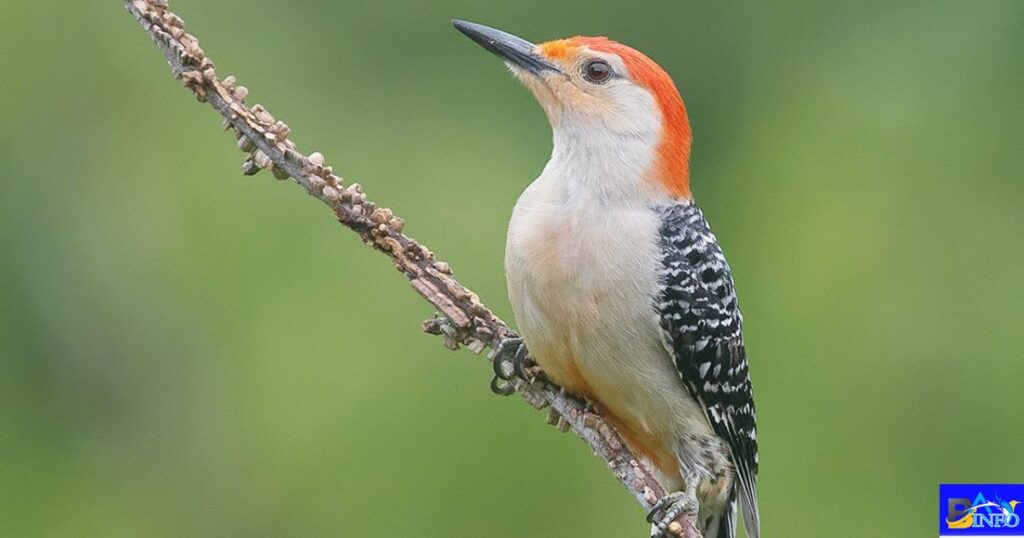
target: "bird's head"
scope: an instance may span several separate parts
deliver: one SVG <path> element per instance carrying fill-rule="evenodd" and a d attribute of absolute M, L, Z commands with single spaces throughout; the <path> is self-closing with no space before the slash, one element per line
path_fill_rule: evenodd
<path fill-rule="evenodd" d="M 636 167 L 643 170 L 643 175 L 666 194 L 674 198 L 690 199 L 689 164 L 691 133 L 683 101 L 672 79 L 658 64 L 637 50 L 606 38 L 578 36 L 535 44 L 506 32 L 471 22 L 454 20 L 454 26 L 484 48 L 503 59 L 515 75 L 530 89 L 544 109 L 555 132 L 556 144 L 560 135 L 595 152 L 628 153 L 615 158 L 638 160 Z"/>

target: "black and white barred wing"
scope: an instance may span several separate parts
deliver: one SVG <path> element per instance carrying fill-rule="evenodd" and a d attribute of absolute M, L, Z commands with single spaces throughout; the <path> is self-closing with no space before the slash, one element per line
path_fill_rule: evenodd
<path fill-rule="evenodd" d="M 687 388 L 703 409 L 713 431 L 728 444 L 736 470 L 748 525 L 757 521 L 756 480 L 758 465 L 755 415 L 752 392 L 742 334 L 742 322 L 730 269 L 718 243 L 698 207 L 691 203 L 681 203 L 665 208 L 662 219 L 662 272 L 657 306 L 668 349 Z"/>

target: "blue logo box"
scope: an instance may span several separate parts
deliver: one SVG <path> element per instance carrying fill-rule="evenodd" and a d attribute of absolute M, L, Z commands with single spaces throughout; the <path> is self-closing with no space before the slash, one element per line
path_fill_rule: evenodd
<path fill-rule="evenodd" d="M 939 489 L 939 536 L 1011 536 L 1024 537 L 1024 484 L 940 484 Z"/>

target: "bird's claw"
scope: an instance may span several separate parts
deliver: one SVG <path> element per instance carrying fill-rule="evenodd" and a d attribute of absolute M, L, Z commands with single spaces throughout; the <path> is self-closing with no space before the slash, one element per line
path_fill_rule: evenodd
<path fill-rule="evenodd" d="M 670 536 L 667 532 L 672 522 L 681 514 L 686 514 L 692 521 L 696 518 L 699 508 L 698 502 L 693 493 L 678 491 L 666 495 L 658 500 L 646 516 L 646 521 L 653 524 L 651 538 L 665 538 Z"/>
<path fill-rule="evenodd" d="M 499 345 L 498 349 L 495 354 L 493 364 L 496 376 L 504 380 L 510 380 L 512 375 L 529 381 L 531 376 L 528 370 L 532 363 L 528 357 L 528 351 L 522 338 L 518 337 L 504 339 Z M 506 372 L 506 366 L 511 368 Z"/>
<path fill-rule="evenodd" d="M 508 396 L 514 393 L 516 389 L 512 383 L 500 380 L 498 376 L 492 378 L 490 384 L 490 388 L 493 393 L 502 396 Z"/>
<path fill-rule="evenodd" d="M 512 337 L 501 341 L 494 353 L 492 359 L 492 365 L 494 372 L 490 385 L 491 390 L 496 394 L 506 396 L 515 392 L 515 386 L 509 381 L 515 376 L 529 381 L 530 377 L 526 370 L 526 366 L 528 351 L 522 338 Z"/>

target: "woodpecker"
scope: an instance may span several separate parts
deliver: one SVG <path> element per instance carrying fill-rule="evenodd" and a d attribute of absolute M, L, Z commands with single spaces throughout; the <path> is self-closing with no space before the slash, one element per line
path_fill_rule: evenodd
<path fill-rule="evenodd" d="M 754 404 L 733 277 L 722 250 L 691 193 L 689 175 L 691 132 L 684 103 L 672 79 L 656 62 L 634 49 L 604 37 L 579 36 L 537 44 L 480 24 L 455 20 L 454 27 L 501 59 L 542 105 L 553 130 L 552 158 L 516 202 L 508 231 L 505 260 L 508 293 L 525 347 L 548 377 L 569 391 L 592 400 L 636 454 L 640 455 L 671 493 L 657 503 L 649 516 L 653 536 L 663 536 L 669 523 L 682 512 L 694 516 L 705 538 L 735 537 L 738 503 L 742 506 L 748 538 L 760 537 L 756 487 L 758 460 Z"/>

